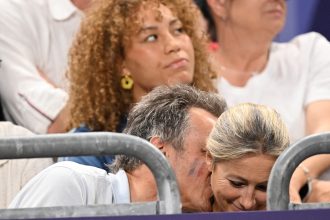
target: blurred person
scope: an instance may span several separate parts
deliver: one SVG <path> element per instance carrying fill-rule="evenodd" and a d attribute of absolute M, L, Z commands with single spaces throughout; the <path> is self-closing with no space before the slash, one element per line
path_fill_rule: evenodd
<path fill-rule="evenodd" d="M 227 101 L 230 107 L 240 103 L 248 102 L 267 105 L 273 108 L 280 113 L 288 128 L 291 140 L 295 142 L 305 136 L 330 130 L 330 49 L 330 44 L 324 37 L 317 33 L 309 33 L 298 36 L 288 43 L 279 43 L 271 42 L 283 27 L 286 17 L 286 0 L 208 0 L 200 3 L 207 4 L 215 26 L 216 31 L 217 47 L 212 46 L 212 53 L 218 75 L 217 88 Z M 320 176 L 330 165 L 330 155 L 318 155 L 305 160 L 302 165 L 298 167 L 291 182 L 291 198 L 294 202 L 300 200 L 298 193 L 308 181 L 309 176 L 314 178 Z"/>
<path fill-rule="evenodd" d="M 230 108 L 221 115 L 217 121 L 207 141 L 208 157 L 208 162 L 209 168 L 212 172 L 211 179 L 211 184 L 215 201 L 213 207 L 213 211 L 241 211 L 262 210 L 266 210 L 266 194 L 268 181 L 271 170 L 277 158 L 289 145 L 289 135 L 284 122 L 276 111 L 266 106 L 246 103 L 235 106 Z"/>
<path fill-rule="evenodd" d="M 0 208 L 2 209 L 7 208 L 12 200 L 16 195 L 31 178 L 37 174 L 42 170 L 47 167 L 54 163 L 51 158 L 46 158 L 44 159 L 11 159 L 13 160 L 5 159 L 0 159 L 0 177 L 1 181 L 0 188 Z M 0 122 L 0 138 L 9 137 L 20 137 L 33 136 L 34 134 L 28 130 L 20 126 L 16 126 L 10 122 Z"/>
<path fill-rule="evenodd" d="M 143 98 L 130 112 L 125 133 L 146 139 L 162 152 L 168 160 L 176 176 L 181 197 L 183 212 L 211 211 L 211 201 L 212 193 L 210 185 L 210 173 L 207 168 L 205 159 L 206 145 L 206 140 L 217 119 L 226 110 L 226 103 L 220 95 L 213 93 L 203 92 L 187 85 L 178 85 L 174 86 L 162 86 L 155 89 Z M 83 165 L 68 161 L 60 162 L 46 169 L 30 181 L 18 195 L 11 204 L 10 208 L 86 205 L 139 202 L 153 201 L 157 199 L 157 187 L 152 174 L 145 164 L 135 158 L 122 155 L 118 155 L 111 167 L 115 174 L 109 173 L 99 168 Z"/>
<path fill-rule="evenodd" d="M 200 23 L 200 16 L 197 8 L 191 0 L 139 0 L 135 1 L 127 0 L 100 0 L 95 3 L 83 22 L 71 52 L 68 75 L 70 82 L 70 104 L 71 108 L 70 125 L 76 132 L 89 131 L 103 131 L 122 132 L 126 124 L 127 113 L 133 104 L 139 101 L 141 97 L 158 85 L 171 85 L 180 83 L 189 84 L 206 91 L 215 91 L 210 76 L 215 75 L 208 62 L 205 39 L 201 35 L 197 27 Z M 62 160 L 68 160 L 87 165 L 95 166 L 107 170 L 106 164 L 113 160 L 113 156 L 85 156 L 81 157 L 66 157 Z"/>
<path fill-rule="evenodd" d="M 67 55 L 73 38 L 78 28 L 84 12 L 91 4 L 91 0 L 32 0 L 28 1 L 22 0 L 6 0 L 0 2 L 0 58 L 2 61 L 0 71 L 1 76 L 0 85 L 0 93 L 5 119 L 12 122 L 25 127 L 35 133 L 44 133 L 65 132 L 68 114 L 67 105 L 68 96 L 66 91 L 67 81 L 64 76 L 67 66 Z"/>

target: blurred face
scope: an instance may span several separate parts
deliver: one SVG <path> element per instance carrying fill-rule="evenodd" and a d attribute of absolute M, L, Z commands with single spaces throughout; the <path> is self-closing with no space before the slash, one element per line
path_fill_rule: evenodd
<path fill-rule="evenodd" d="M 92 2 L 92 0 L 71 0 L 72 3 L 79 9 L 83 11 L 87 9 L 91 6 Z"/>
<path fill-rule="evenodd" d="M 284 0 L 227 0 L 227 18 L 231 26 L 233 25 L 238 27 L 247 29 L 251 31 L 257 31 L 261 30 L 270 32 L 274 37 L 283 27 L 285 22 L 286 12 L 286 1 Z"/>
<path fill-rule="evenodd" d="M 166 7 L 161 5 L 156 10 L 151 7 L 141 9 L 139 14 L 142 25 L 137 34 L 132 36 L 130 46 L 126 48 L 124 64 L 126 69 L 130 72 L 134 81 L 133 94 L 137 99 L 157 86 L 166 84 L 167 85 L 182 83 L 187 84 L 192 83 L 195 63 L 193 46 L 190 37 L 185 33 L 181 21 Z M 161 16 L 160 21 L 159 18 L 159 12 Z"/>
<path fill-rule="evenodd" d="M 261 210 L 266 210 L 266 193 L 268 180 L 271 169 L 275 161 L 274 157 L 266 155 L 250 155 L 238 159 L 215 163 L 212 173 L 211 180 L 212 189 L 215 197 L 215 203 L 213 206 L 214 211 L 238 211 Z"/>
<path fill-rule="evenodd" d="M 184 150 L 180 152 L 175 151 L 172 146 L 168 150 L 168 159 L 175 172 L 179 186 L 183 208 L 184 212 L 212 211 L 212 207 L 210 200 L 212 193 L 210 182 L 210 172 L 207 167 L 205 154 L 206 150 L 206 140 L 214 125 L 217 119 L 215 116 L 199 108 L 192 108 L 189 112 L 190 118 L 188 132 L 185 137 L 184 146 L 183 145 Z"/>

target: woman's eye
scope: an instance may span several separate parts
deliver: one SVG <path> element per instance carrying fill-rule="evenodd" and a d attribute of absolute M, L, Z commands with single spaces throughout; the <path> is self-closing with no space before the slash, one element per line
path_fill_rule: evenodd
<path fill-rule="evenodd" d="M 176 28 L 175 31 L 176 34 L 180 34 L 185 32 L 184 31 L 183 27 L 179 27 L 181 28 Z"/>
<path fill-rule="evenodd" d="M 257 184 L 256 189 L 260 191 L 265 192 L 267 191 L 267 185 L 258 185 Z"/>
<path fill-rule="evenodd" d="M 244 186 L 245 184 L 242 182 L 237 181 L 229 180 L 230 184 L 234 187 L 236 188 L 240 188 Z"/>
<path fill-rule="evenodd" d="M 156 40 L 157 40 L 157 35 L 153 35 L 155 34 L 151 35 L 150 35 L 145 38 L 145 42 L 152 42 Z"/>

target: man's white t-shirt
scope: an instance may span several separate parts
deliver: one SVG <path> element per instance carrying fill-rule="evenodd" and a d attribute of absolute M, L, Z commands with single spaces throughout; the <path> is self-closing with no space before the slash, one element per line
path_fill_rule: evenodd
<path fill-rule="evenodd" d="M 25 186 L 14 199 L 8 208 L 25 208 L 42 207 L 65 206 L 72 206 L 95 205 L 102 204 L 125 203 L 130 203 L 130 196 L 128 180 L 125 172 L 121 170 L 115 174 L 108 173 L 102 169 L 90 166 L 83 165 L 68 161 L 59 162 L 47 168 L 33 178 Z"/>

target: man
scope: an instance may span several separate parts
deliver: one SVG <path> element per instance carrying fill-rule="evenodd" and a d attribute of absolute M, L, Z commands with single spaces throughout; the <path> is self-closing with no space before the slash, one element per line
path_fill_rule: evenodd
<path fill-rule="evenodd" d="M 2 60 L 0 71 L 1 76 L 0 85 L 0 93 L 5 119 L 27 128 L 35 133 L 46 133 L 61 132 L 65 131 L 67 114 L 66 105 L 68 97 L 65 88 L 67 82 L 65 78 L 65 73 L 67 65 L 67 55 L 74 36 L 78 28 L 84 12 L 90 5 L 91 0 L 7 0 L 5 1 L 0 1 L 0 59 Z"/>
<path fill-rule="evenodd" d="M 211 211 L 211 204 L 210 199 L 212 195 L 209 178 L 210 174 L 206 166 L 205 155 L 206 139 L 217 119 L 225 110 L 226 104 L 223 98 L 216 94 L 202 92 L 186 85 L 180 85 L 171 87 L 165 86 L 157 88 L 144 97 L 131 111 L 128 117 L 128 122 L 125 130 L 127 134 L 136 135 L 149 141 L 154 145 L 165 155 L 172 167 L 177 178 L 183 207 L 183 211 L 189 212 L 206 211 Z M 51 206 L 85 205 L 118 203 L 141 202 L 156 200 L 157 195 L 155 182 L 149 169 L 137 159 L 124 156 L 117 156 L 116 161 L 111 167 L 117 174 L 108 174 L 103 170 L 93 167 L 81 165 L 71 162 L 64 162 L 58 163 L 43 171 L 29 182 L 18 195 L 11 204 L 12 208 Z"/>

